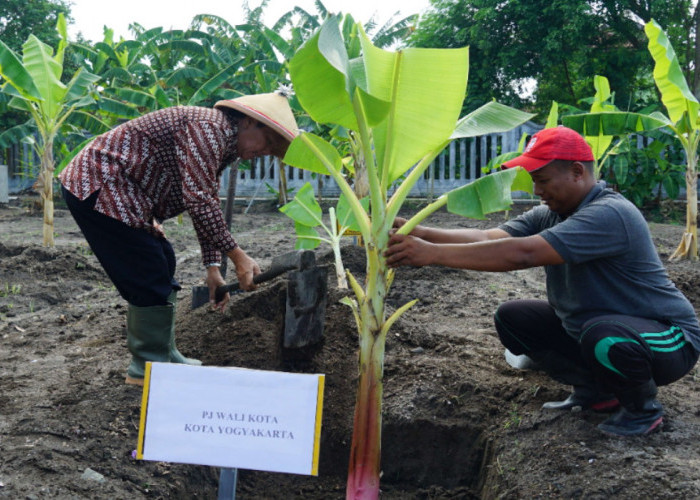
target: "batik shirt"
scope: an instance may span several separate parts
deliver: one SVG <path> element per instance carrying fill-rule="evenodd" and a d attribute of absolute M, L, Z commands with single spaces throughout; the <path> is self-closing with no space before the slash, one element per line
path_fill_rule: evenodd
<path fill-rule="evenodd" d="M 225 223 L 218 196 L 220 172 L 237 157 L 237 125 L 219 110 L 199 107 L 181 106 L 156 111 L 125 123 L 93 140 L 72 160 L 58 177 L 66 189 L 82 201 L 99 189 L 95 210 L 135 228 L 142 228 L 159 237 L 165 236 L 157 223 L 186 211 L 190 214 L 201 248 L 204 265 L 220 263 L 221 253 L 235 249 L 236 244 Z"/>

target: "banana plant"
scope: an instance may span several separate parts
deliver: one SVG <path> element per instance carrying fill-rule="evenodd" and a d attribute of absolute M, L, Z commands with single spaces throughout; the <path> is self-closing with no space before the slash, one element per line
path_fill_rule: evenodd
<path fill-rule="evenodd" d="M 621 112 L 604 112 L 574 115 L 563 118 L 563 123 L 587 136 L 606 135 L 623 135 L 649 131 L 661 128 L 671 131 L 682 146 L 686 157 L 685 177 L 686 181 L 686 228 L 678 246 L 669 260 L 689 259 L 698 261 L 697 217 L 698 147 L 700 143 L 700 104 L 691 91 L 683 75 L 677 56 L 665 33 L 656 21 L 652 20 L 645 25 L 645 32 L 648 38 L 648 48 L 655 62 L 653 75 L 667 113 L 655 112 L 649 115 Z"/>
<path fill-rule="evenodd" d="M 80 67 L 67 84 L 61 82 L 65 49 L 67 45 L 67 32 L 65 19 L 61 13 L 56 24 L 60 39 L 55 55 L 52 48 L 41 41 L 35 35 L 30 35 L 23 46 L 22 60 L 5 44 L 0 40 L 0 76 L 5 81 L 2 86 L 2 91 L 11 96 L 9 106 L 28 113 L 39 134 L 39 140 L 35 144 L 36 151 L 41 160 L 41 169 L 34 187 L 40 193 L 43 204 L 43 245 L 54 247 L 53 206 L 54 141 L 61 130 L 68 122 L 74 114 L 80 113 L 79 109 L 95 102 L 89 89 L 99 78 Z M 90 121 L 89 117 L 85 116 L 86 121 Z"/>
<path fill-rule="evenodd" d="M 680 142 L 686 155 L 686 229 L 677 248 L 670 258 L 674 260 L 681 259 L 698 260 L 697 216 L 698 148 L 700 141 L 700 105 L 690 89 L 682 73 L 678 59 L 668 38 L 658 23 L 653 20 L 645 24 L 645 32 L 649 40 L 648 47 L 655 62 L 654 78 L 661 95 L 662 101 L 667 111 L 667 116 L 659 119 L 666 119 L 666 127 L 672 131 Z"/>
<path fill-rule="evenodd" d="M 330 142 L 309 132 L 302 132 L 291 144 L 284 160 L 287 164 L 332 177 L 338 185 L 361 236 L 366 254 L 366 278 L 362 286 L 350 272 L 345 274 L 356 299 L 345 298 L 344 303 L 351 307 L 359 333 L 359 375 L 346 495 L 350 499 L 377 499 L 379 494 L 380 458 L 384 352 L 387 333 L 395 321 L 417 301 L 410 301 L 390 314 L 384 303 L 395 274 L 387 266 L 384 256 L 393 222 L 412 187 L 439 153 L 453 139 L 467 136 L 477 130 L 481 134 L 508 130 L 533 116 L 495 103 L 458 121 L 467 86 L 468 68 L 468 49 L 409 49 L 393 52 L 375 47 L 360 25 L 356 26 L 361 46 L 361 57 L 349 58 L 340 27 L 340 16 L 333 16 L 300 48 L 290 62 L 290 74 L 300 105 L 318 123 L 344 127 L 353 134 L 366 169 L 369 195 L 366 206 L 355 193 L 345 174 L 343 158 Z M 454 212 L 480 217 L 489 212 L 506 209 L 511 205 L 510 189 L 516 178 L 531 187 L 530 178 L 521 168 L 497 173 L 440 198 L 410 219 L 400 231 L 407 232 L 431 212 L 443 206 Z M 405 178 L 389 197 L 389 187 L 405 174 Z"/>

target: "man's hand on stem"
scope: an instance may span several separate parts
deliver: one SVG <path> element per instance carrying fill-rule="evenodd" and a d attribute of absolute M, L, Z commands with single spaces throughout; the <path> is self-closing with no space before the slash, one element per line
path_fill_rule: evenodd
<path fill-rule="evenodd" d="M 404 266 L 423 266 L 431 264 L 436 250 L 436 245 L 414 236 L 408 235 L 403 235 L 394 233 L 390 237 L 388 247 L 384 254 L 388 265 L 393 268 Z"/>

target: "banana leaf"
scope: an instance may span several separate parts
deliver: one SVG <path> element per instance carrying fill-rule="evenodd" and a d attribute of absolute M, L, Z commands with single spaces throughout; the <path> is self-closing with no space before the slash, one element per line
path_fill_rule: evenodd
<path fill-rule="evenodd" d="M 303 133 L 302 135 L 295 138 L 292 142 L 284 158 L 284 162 L 289 165 L 325 175 L 329 174 L 329 167 L 338 172 L 342 171 L 343 165 L 341 157 L 335 148 L 324 139 L 316 135 L 309 133 Z"/>
<path fill-rule="evenodd" d="M 524 169 L 517 167 L 493 173 L 483 177 L 469 184 L 447 193 L 447 210 L 452 213 L 476 219 L 484 219 L 487 214 L 510 209 L 512 202 L 511 190 L 520 190 L 532 193 L 532 182 L 530 176 Z"/>
<path fill-rule="evenodd" d="M 43 113 L 46 117 L 53 118 L 60 112 L 62 102 L 67 93 L 67 87 L 60 80 L 63 68 L 53 57 L 53 49 L 31 34 L 23 46 L 23 64 L 30 75 L 42 98 L 41 105 Z"/>
<path fill-rule="evenodd" d="M 408 49 L 396 52 L 385 51 L 374 46 L 362 29 L 360 33 L 366 70 L 368 93 L 380 101 L 392 102 L 388 117 L 373 129 L 374 145 L 381 178 L 387 179 L 389 184 L 400 177 L 427 154 L 445 143 L 454 132 L 466 91 L 469 56 L 468 48 L 454 49 Z"/>
<path fill-rule="evenodd" d="M 89 86 L 97 83 L 100 79 L 100 77 L 89 72 L 83 68 L 79 68 L 67 86 L 67 92 L 64 99 L 68 102 L 84 97 L 88 91 Z"/>
<path fill-rule="evenodd" d="M 114 93 L 118 98 L 131 104 L 138 107 L 145 107 L 149 109 L 154 109 L 157 102 L 155 97 L 151 94 L 138 90 L 127 88 L 117 88 Z"/>
<path fill-rule="evenodd" d="M 618 136 L 633 133 L 645 132 L 668 126 L 668 121 L 660 118 L 658 115 L 646 115 L 638 113 L 622 112 L 603 112 L 601 113 L 590 113 L 564 116 L 562 119 L 563 124 L 587 137 L 600 135 L 611 136 Z"/>
<path fill-rule="evenodd" d="M 236 69 L 239 65 L 242 58 L 241 58 L 219 72 L 200 86 L 189 100 L 187 105 L 193 105 L 197 104 L 205 99 L 224 83 L 232 78 Z"/>
<path fill-rule="evenodd" d="M 19 143 L 26 137 L 34 133 L 36 130 L 31 121 L 26 123 L 21 124 L 11 127 L 0 133 L 0 148 L 8 148 L 15 144 Z"/>
<path fill-rule="evenodd" d="M 0 76 L 8 82 L 3 85 L 4 89 L 9 85 L 17 91 L 23 98 L 35 101 L 42 101 L 43 97 L 33 80 L 32 76 L 25 67 L 17 56 L 5 43 L 0 40 Z"/>
<path fill-rule="evenodd" d="M 491 101 L 460 119 L 450 139 L 457 139 L 497 133 L 502 133 L 510 130 L 533 118 L 535 114 L 523 112 L 497 102 Z"/>
<path fill-rule="evenodd" d="M 333 18 L 329 18 L 323 25 L 298 51 L 289 63 L 290 73 L 299 102 L 313 120 L 320 123 L 336 124 L 352 130 L 358 130 L 358 124 L 355 116 L 348 86 L 350 79 L 349 69 L 345 63 L 347 59 L 343 57 L 344 45 L 337 23 L 333 22 Z M 323 41 L 323 52 L 320 45 Z"/>
<path fill-rule="evenodd" d="M 699 126 L 698 119 L 699 103 L 691 91 L 684 76 L 675 52 L 668 38 L 658 23 L 653 20 L 645 24 L 645 32 L 648 37 L 648 48 L 655 62 L 653 75 L 660 92 L 662 101 L 666 108 L 669 116 L 673 123 L 677 123 L 685 116 L 688 120 L 688 125 L 697 131 Z"/>
<path fill-rule="evenodd" d="M 130 119 L 139 117 L 140 115 L 137 109 L 132 106 L 110 98 L 105 97 L 101 97 L 98 102 L 99 108 L 103 111 L 118 118 Z"/>
<path fill-rule="evenodd" d="M 596 92 L 591 109 L 591 113 L 608 112 L 612 112 L 617 111 L 614 105 L 605 104 L 607 100 L 611 98 L 611 93 L 608 79 L 597 74 L 594 78 L 594 85 Z M 613 136 L 605 133 L 602 128 L 595 133 L 588 132 L 584 134 L 587 141 L 591 147 L 595 160 L 602 158 L 612 142 Z"/>
<path fill-rule="evenodd" d="M 314 227 L 322 224 L 322 209 L 315 198 L 313 187 L 310 183 L 306 183 L 297 193 L 292 201 L 280 208 L 280 211 L 288 216 L 296 222 L 305 226 Z"/>

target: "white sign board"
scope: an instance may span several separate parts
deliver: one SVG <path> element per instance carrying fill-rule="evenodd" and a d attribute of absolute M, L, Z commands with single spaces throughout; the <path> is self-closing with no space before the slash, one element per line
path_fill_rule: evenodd
<path fill-rule="evenodd" d="M 143 395 L 137 455 L 139 459 L 311 475 L 317 475 L 320 437 L 324 375 L 301 374 L 232 368 L 209 367 L 164 363 L 147 363 Z"/>

